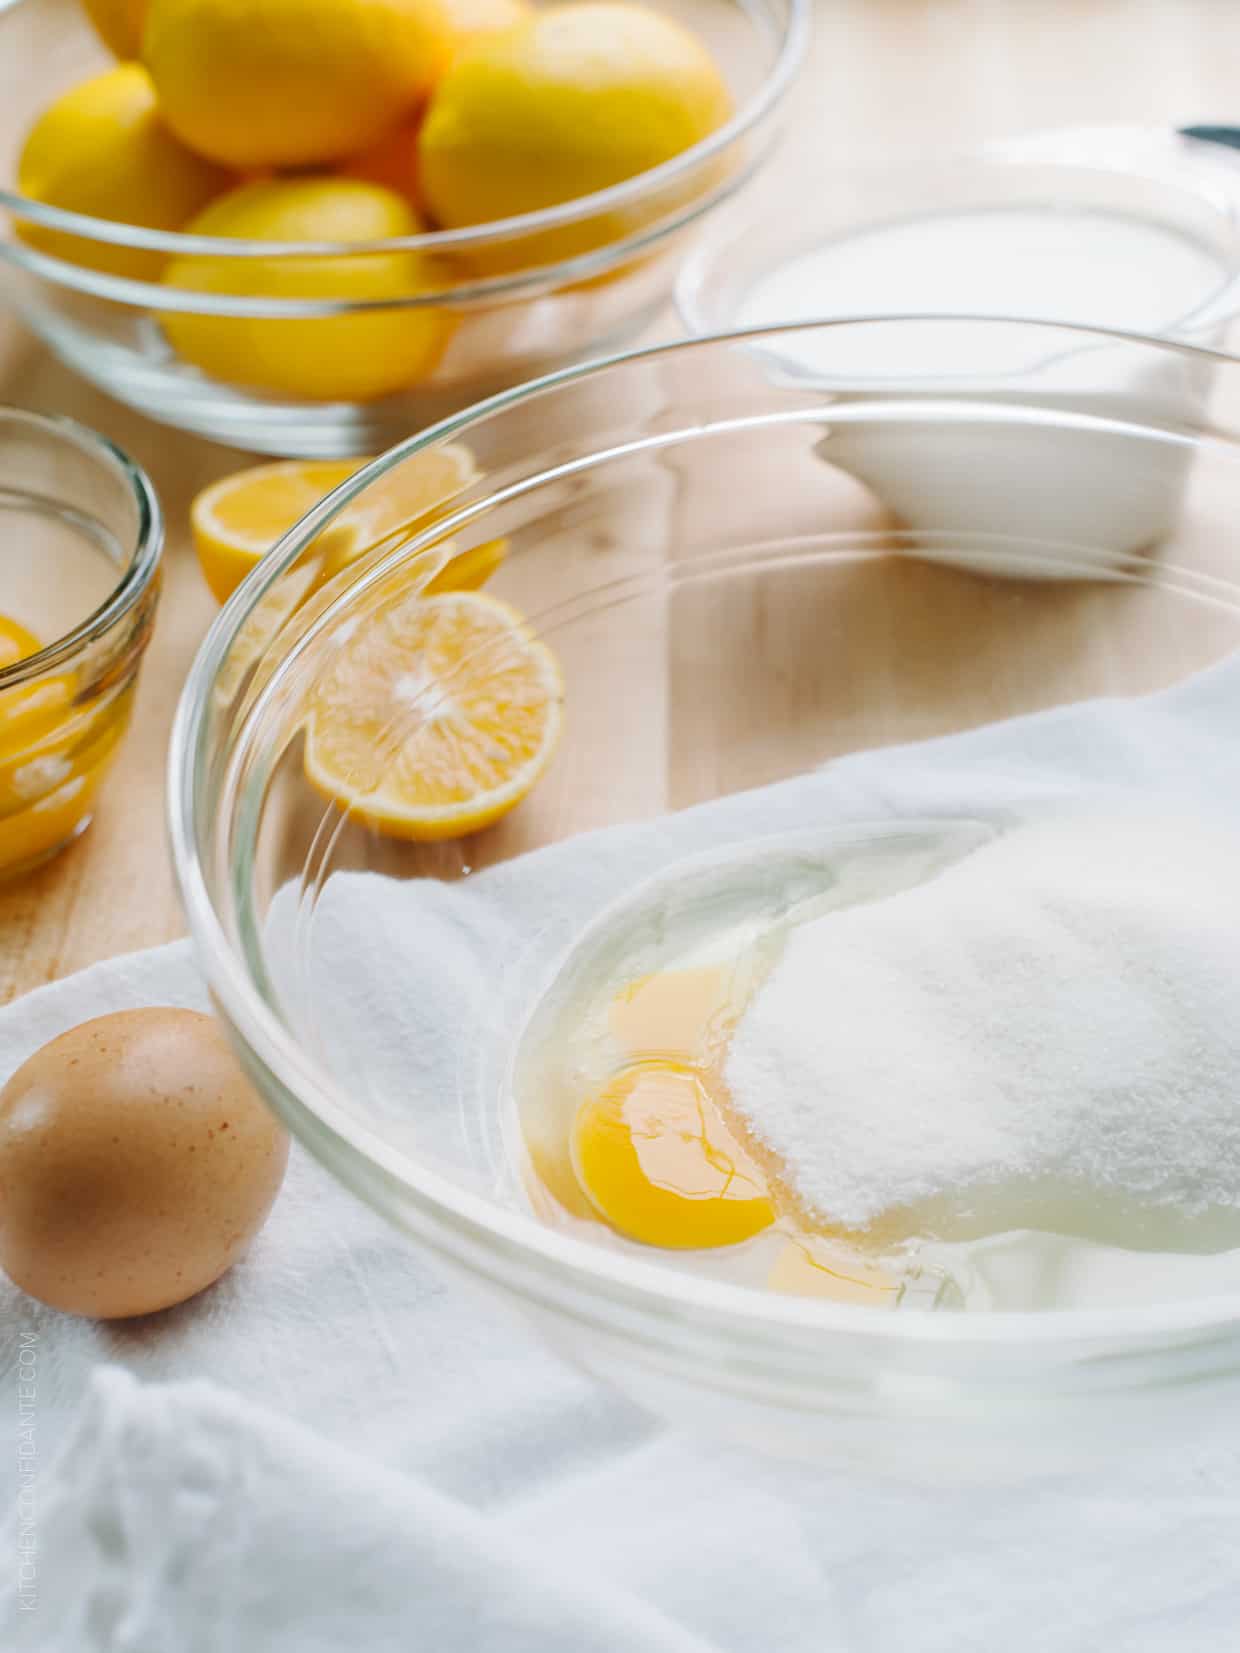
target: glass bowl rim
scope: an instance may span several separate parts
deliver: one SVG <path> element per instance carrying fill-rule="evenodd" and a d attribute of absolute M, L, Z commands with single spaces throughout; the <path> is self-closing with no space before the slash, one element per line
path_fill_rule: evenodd
<path fill-rule="evenodd" d="M 781 29 L 777 16 L 773 35 L 778 47 L 770 69 L 756 89 L 722 126 L 669 160 L 600 191 L 549 207 L 478 225 L 347 244 L 350 257 L 377 253 L 466 251 L 562 227 L 638 201 L 669 186 L 758 127 L 784 98 L 804 59 L 810 35 L 812 0 L 781 0 L 787 14 Z M 341 243 L 272 241 L 208 237 L 129 225 L 38 203 L 0 184 L 0 205 L 16 218 L 46 228 L 126 248 L 162 252 L 172 255 L 205 255 L 235 259 L 341 256 Z M 753 8 L 744 0 L 736 0 L 736 9 L 756 28 Z"/>
<path fill-rule="evenodd" d="M 657 248 L 658 244 L 702 218 L 746 187 L 770 156 L 772 145 L 768 143 L 714 186 L 664 217 L 625 236 L 555 261 L 438 286 L 420 287 L 414 292 L 373 299 L 287 298 L 218 293 L 114 274 L 69 261 L 20 240 L 0 241 L 0 256 L 59 287 L 112 302 L 160 312 L 256 319 L 314 319 L 461 306 L 479 300 L 495 301 L 541 292 L 598 277 Z M 285 257 L 295 243 L 258 243 L 193 237 L 211 249 L 211 256 L 237 257 L 235 250 L 277 245 Z M 401 250 L 404 242 L 346 243 L 343 256 L 385 256 Z M 319 256 L 341 258 L 342 244 L 315 244 Z"/>
<path fill-rule="evenodd" d="M 0 445 L 7 425 L 23 425 L 36 434 L 70 442 L 83 455 L 120 480 L 133 499 L 137 513 L 137 527 L 121 577 L 100 604 L 78 624 L 37 651 L 0 670 L 0 692 L 33 679 L 48 670 L 71 662 L 79 653 L 106 635 L 142 597 L 159 569 L 164 545 L 164 523 L 158 497 L 146 472 L 126 452 L 100 432 L 66 415 L 43 413 L 0 402 Z"/>
<path fill-rule="evenodd" d="M 429 1243 L 457 1255 L 443 1235 L 446 1226 L 465 1239 L 470 1258 L 463 1266 L 518 1294 L 534 1298 L 527 1281 L 516 1286 L 498 1265 L 491 1273 L 478 1260 L 502 1252 L 539 1271 L 551 1291 L 572 1287 L 601 1304 L 616 1301 L 664 1320 L 732 1336 L 802 1334 L 845 1337 L 883 1347 L 1001 1353 L 1020 1346 L 1087 1360 L 1094 1345 L 1113 1355 L 1136 1356 L 1162 1352 L 1169 1340 L 1199 1346 L 1227 1334 L 1240 1340 L 1240 1291 L 1139 1307 L 946 1314 L 916 1309 L 889 1316 L 866 1306 L 828 1302 L 707 1279 L 598 1247 L 467 1189 L 386 1142 L 336 1099 L 337 1083 L 310 1060 L 264 998 L 222 924 L 199 847 L 196 804 L 216 670 L 253 609 L 326 524 L 351 501 L 407 458 L 439 442 L 463 437 L 473 425 L 615 368 L 805 333 L 874 324 L 938 322 L 1030 327 L 1051 334 L 1139 347 L 1201 363 L 1240 367 L 1240 356 L 1180 340 L 1036 317 L 925 315 L 863 315 L 735 329 L 647 346 L 568 366 L 486 399 L 396 444 L 334 489 L 271 549 L 231 596 L 201 643 L 178 703 L 168 749 L 167 814 L 175 873 L 195 952 L 214 1000 L 251 1065 L 270 1076 L 281 1099 L 272 1104 L 311 1153 L 364 1202 L 379 1210 L 371 1195 L 375 1173 L 430 1221 Z M 441 542 L 504 499 L 539 488 L 582 461 L 540 471 L 492 498 L 460 509 L 417 533 L 391 556 L 407 557 Z M 697 441 L 709 427 L 686 427 L 676 438 Z M 389 564 L 368 570 L 365 586 L 382 578 Z M 587 464 L 624 449 L 602 449 L 588 455 Z M 569 1311 L 551 1295 L 549 1308 Z"/>

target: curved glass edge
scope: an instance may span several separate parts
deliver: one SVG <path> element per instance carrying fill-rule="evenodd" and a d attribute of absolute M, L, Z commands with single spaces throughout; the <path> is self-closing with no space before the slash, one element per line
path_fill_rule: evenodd
<path fill-rule="evenodd" d="M 0 671 L 0 690 L 10 688 L 66 663 L 108 633 L 142 598 L 158 572 L 164 545 L 164 521 L 158 497 L 145 471 L 108 437 L 64 415 L 37 413 L 0 403 L 0 443 L 3 439 L 6 420 L 72 443 L 80 452 L 118 478 L 133 498 L 138 522 L 121 579 L 100 605 L 70 631 L 37 652 Z"/>
<path fill-rule="evenodd" d="M 408 296 L 362 300 L 290 299 L 219 295 L 102 273 L 16 241 L 0 242 L 0 258 L 55 286 L 137 309 L 243 318 L 314 319 L 431 308 L 523 296 L 602 275 L 645 254 L 724 204 L 750 183 L 770 155 L 773 140 L 720 183 L 679 210 L 627 236 L 561 261 L 442 287 L 428 287 Z M 280 260 L 303 255 L 294 244 L 247 243 L 193 237 L 214 258 L 247 258 L 257 256 L 256 249 L 277 246 Z M 385 256 L 412 248 L 403 241 L 348 244 L 348 257 Z M 340 259 L 341 244 L 313 244 L 314 256 Z"/>
<path fill-rule="evenodd" d="M 811 0 L 774 0 L 784 17 L 777 16 L 773 5 L 741 4 L 741 9 L 756 27 L 765 27 L 779 46 L 769 74 L 747 102 L 724 124 L 706 138 L 661 165 L 595 193 L 552 207 L 483 225 L 351 245 L 353 253 L 408 252 L 439 253 L 454 250 L 471 250 L 565 226 L 637 201 L 679 181 L 701 163 L 709 162 L 758 126 L 783 98 L 803 62 L 811 31 Z M 218 239 L 124 225 L 37 203 L 8 188 L 0 187 L 0 205 L 18 219 L 100 241 L 173 254 L 221 254 Z M 316 242 L 270 242 L 237 240 L 223 257 L 339 256 L 339 244 Z"/>
<path fill-rule="evenodd" d="M 1079 341 L 1128 345 L 1201 363 L 1238 366 L 1237 359 L 1221 351 L 1114 330 L 1020 318 L 928 315 L 915 317 L 856 317 L 778 327 L 756 327 L 649 347 L 564 369 L 489 399 L 395 446 L 338 487 L 281 540 L 234 593 L 203 641 L 178 705 L 169 748 L 167 806 L 176 877 L 198 957 L 216 1001 L 248 1066 L 266 1077 L 265 1090 L 295 1133 L 355 1193 L 441 1253 L 560 1315 L 573 1312 L 564 1296 L 576 1297 L 579 1317 L 595 1322 L 606 1308 L 625 1305 L 708 1336 L 762 1340 L 768 1361 L 794 1349 L 799 1337 L 845 1334 L 855 1346 L 939 1349 L 966 1359 L 998 1357 L 1015 1345 L 1054 1356 L 1058 1364 L 1089 1368 L 1100 1359 L 1128 1362 L 1136 1374 L 1166 1358 L 1166 1340 L 1191 1344 L 1232 1372 L 1240 1369 L 1240 1302 L 1234 1297 L 1205 1298 L 1146 1309 L 1064 1310 L 954 1318 L 916 1310 L 887 1320 L 861 1306 L 825 1303 L 682 1275 L 653 1263 L 620 1258 L 491 1203 L 403 1156 L 357 1120 L 238 968 L 236 926 L 226 924 L 215 897 L 236 897 L 221 821 L 205 791 L 215 727 L 210 687 L 242 624 L 270 587 L 353 498 L 418 451 L 459 436 L 498 414 L 618 367 L 863 324 L 971 320 L 986 327 L 1020 325 Z M 492 507 L 493 499 L 446 516 L 398 549 L 401 559 L 418 553 Z M 521 487 L 538 486 L 559 473 L 555 469 L 529 478 Z M 769 1346 L 782 1337 L 789 1348 Z"/>

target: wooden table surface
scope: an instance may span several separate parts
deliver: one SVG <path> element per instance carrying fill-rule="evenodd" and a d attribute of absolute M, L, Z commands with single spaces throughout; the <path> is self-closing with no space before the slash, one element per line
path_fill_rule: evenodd
<path fill-rule="evenodd" d="M 820 0 L 817 33 L 809 63 L 791 102 L 788 140 L 763 188 L 791 192 L 801 170 L 826 156 L 845 162 L 906 151 L 921 155 L 937 147 L 1054 125 L 1112 121 L 1179 124 L 1240 117 L 1240 8 L 1230 0 Z M 0 402 L 68 413 L 106 432 L 148 469 L 162 498 L 168 522 L 166 587 L 127 745 L 87 836 L 37 874 L 0 892 L 0 1002 L 112 954 L 165 941 L 184 931 L 166 851 L 163 806 L 164 754 L 172 713 L 185 673 L 214 609 L 197 572 L 187 534 L 188 504 L 198 488 L 244 461 L 237 453 L 155 425 L 73 379 L 15 320 L 0 316 Z"/>

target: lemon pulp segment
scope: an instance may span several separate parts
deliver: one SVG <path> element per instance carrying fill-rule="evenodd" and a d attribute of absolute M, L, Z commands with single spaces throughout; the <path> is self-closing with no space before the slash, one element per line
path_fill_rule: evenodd
<path fill-rule="evenodd" d="M 106 705 L 83 707 L 75 705 L 77 685 L 73 672 L 48 675 L 0 690 L 0 874 L 34 862 L 72 838 L 89 815 L 99 783 L 123 731 L 130 701 L 127 692 Z M 36 653 L 41 645 L 34 633 L 14 618 L 0 615 L 0 669 Z"/>
<path fill-rule="evenodd" d="M 223 603 L 266 552 L 329 492 L 371 461 L 362 459 L 334 461 L 290 460 L 252 466 L 219 479 L 198 494 L 191 507 L 191 525 L 195 548 L 208 588 Z M 395 549 L 397 535 L 412 536 L 444 514 L 451 502 L 478 474 L 471 453 L 460 444 L 447 444 L 410 457 L 357 500 L 345 507 L 317 538 L 309 552 L 320 560 L 322 580 L 330 579 L 379 544 Z M 477 589 L 495 572 L 507 554 L 507 540 L 500 538 L 455 554 L 428 585 L 427 592 Z"/>
<path fill-rule="evenodd" d="M 454 592 L 428 596 L 411 593 L 397 599 L 348 633 L 316 685 L 309 704 L 304 761 L 306 776 L 315 788 L 379 832 L 410 839 L 435 840 L 480 831 L 507 813 L 528 794 L 551 760 L 561 729 L 563 685 L 558 663 L 514 608 L 480 592 Z"/>

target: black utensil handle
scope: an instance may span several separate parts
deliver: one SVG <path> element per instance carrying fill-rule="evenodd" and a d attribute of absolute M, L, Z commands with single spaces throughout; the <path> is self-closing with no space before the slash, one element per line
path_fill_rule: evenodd
<path fill-rule="evenodd" d="M 1195 125 L 1179 129 L 1181 134 L 1198 140 L 1215 143 L 1235 149 L 1240 149 L 1240 127 L 1223 125 Z"/>

